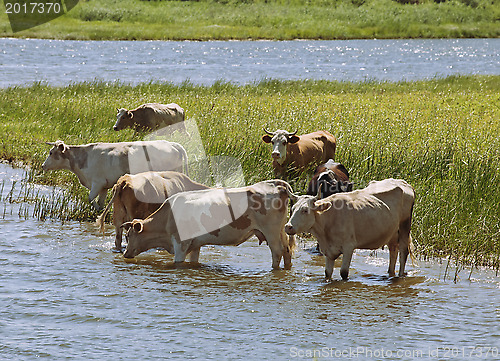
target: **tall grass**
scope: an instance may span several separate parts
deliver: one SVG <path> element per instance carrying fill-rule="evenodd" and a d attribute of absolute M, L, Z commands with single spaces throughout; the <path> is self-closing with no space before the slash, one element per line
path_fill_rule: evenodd
<path fill-rule="evenodd" d="M 416 1 L 368 0 L 339 0 L 335 1 L 315 0 L 257 0 L 253 1 L 237 0 L 165 1 L 113 0 L 82 1 L 66 15 L 44 25 L 14 34 L 10 33 L 7 16 L 0 11 L 0 36 L 13 36 L 70 39 L 132 39 L 194 40 L 237 39 L 342 39 L 365 38 L 474 38 L 499 37 L 500 0 L 458 0 L 440 1 L 420 0 Z"/>
<path fill-rule="evenodd" d="M 273 178 L 268 145 L 262 142 L 263 128 L 297 130 L 299 134 L 321 129 L 327 129 L 338 138 L 337 159 L 348 168 L 356 187 L 361 187 L 371 180 L 392 177 L 404 178 L 415 187 L 417 196 L 412 233 L 423 257 L 448 256 L 460 262 L 500 267 L 500 76 L 466 76 L 415 82 L 385 83 L 376 82 L 282 81 L 268 80 L 245 86 L 219 82 L 209 87 L 197 86 L 187 83 L 179 85 L 150 83 L 134 86 L 93 82 L 58 88 L 37 83 L 29 87 L 14 87 L 0 90 L 0 158 L 31 163 L 31 178 L 36 183 L 65 185 L 75 201 L 85 203 L 88 192 L 69 171 L 41 172 L 40 165 L 50 148 L 43 142 L 61 139 L 71 145 L 99 141 L 121 141 L 141 138 L 131 130 L 116 132 L 112 130 L 117 107 L 133 107 L 145 102 L 158 101 L 176 102 L 186 109 L 187 118 L 196 121 L 207 154 L 232 156 L 241 162 L 247 183 Z M 77 219 L 95 219 L 96 213 L 90 208 L 82 207 L 83 212 L 73 216 Z M 295 192 L 304 192 L 307 176 L 292 181 Z"/>

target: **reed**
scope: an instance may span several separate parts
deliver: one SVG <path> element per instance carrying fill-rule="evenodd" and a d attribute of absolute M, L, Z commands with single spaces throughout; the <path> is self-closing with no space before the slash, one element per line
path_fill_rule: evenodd
<path fill-rule="evenodd" d="M 327 129 L 338 138 L 337 160 L 342 162 L 349 170 L 356 187 L 362 187 L 371 180 L 392 177 L 404 178 L 414 186 L 417 195 L 412 233 L 421 257 L 450 257 L 458 263 L 500 267 L 500 137 L 500 76 L 455 76 L 450 78 L 413 82 L 387 83 L 370 81 L 357 83 L 318 81 L 285 81 L 267 80 L 244 86 L 221 82 L 208 87 L 194 85 L 187 82 L 180 85 L 147 83 L 136 86 L 90 82 L 61 87 L 50 87 L 40 83 L 27 87 L 13 87 L 0 90 L 0 158 L 23 162 L 30 165 L 29 181 L 37 184 L 64 185 L 64 192 L 42 197 L 33 214 L 36 218 L 51 218 L 93 220 L 97 214 L 86 201 L 88 192 L 69 171 L 42 172 L 40 165 L 46 157 L 49 147 L 43 142 L 61 139 L 68 143 L 80 144 L 98 141 L 112 142 L 141 139 L 141 135 L 129 130 L 114 132 L 112 128 L 117 107 L 131 107 L 157 100 L 176 102 L 186 109 L 188 119 L 196 121 L 204 147 L 208 155 L 233 157 L 240 160 L 247 184 L 273 177 L 268 146 L 262 142 L 263 128 L 298 130 L 299 134 L 321 129 Z M 304 192 L 308 177 L 303 176 L 290 182 L 297 193 Z M 25 199 L 39 198 L 30 193 Z"/>
<path fill-rule="evenodd" d="M 66 15 L 41 26 L 12 34 L 5 11 L 0 12 L 0 36 L 6 36 L 87 40 L 183 40 L 274 39 L 278 40 L 301 39 L 414 38 L 475 38 L 498 37 L 500 33 L 498 22 L 500 11 L 499 0 L 420 0 L 416 1 L 366 0 L 338 0 L 334 1 L 316 0 L 257 0 L 253 1 L 241 0 L 159 1 L 113 0 L 82 1 Z"/>

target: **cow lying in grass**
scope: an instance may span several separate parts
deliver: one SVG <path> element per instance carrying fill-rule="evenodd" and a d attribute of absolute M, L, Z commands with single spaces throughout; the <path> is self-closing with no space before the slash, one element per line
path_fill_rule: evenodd
<path fill-rule="evenodd" d="M 131 128 L 138 131 L 153 131 L 162 128 L 169 127 L 173 130 L 180 130 L 187 134 L 187 132 L 184 121 L 185 119 L 185 113 L 183 108 L 174 103 L 167 104 L 151 103 L 141 105 L 137 108 L 132 110 L 128 110 L 124 108 L 117 109 L 117 120 L 113 128 L 116 131 L 128 128 Z"/>

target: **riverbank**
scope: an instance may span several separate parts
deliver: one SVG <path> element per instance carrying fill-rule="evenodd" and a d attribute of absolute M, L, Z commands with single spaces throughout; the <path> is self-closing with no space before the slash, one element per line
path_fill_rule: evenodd
<path fill-rule="evenodd" d="M 451 257 L 461 262 L 500 267 L 500 189 L 494 185 L 500 184 L 499 158 L 500 154 L 500 76 L 465 76 L 425 81 L 393 83 L 366 82 L 358 83 L 319 81 L 266 81 L 243 87 L 220 82 L 208 87 L 186 83 L 179 85 L 150 83 L 134 86 L 93 82 L 53 88 L 39 83 L 28 87 L 13 87 L 0 90 L 0 158 L 31 165 L 30 179 L 36 183 L 66 186 L 65 200 L 60 200 L 60 212 L 52 207 L 51 213 L 39 218 L 94 219 L 98 214 L 85 202 L 88 192 L 69 171 L 42 172 L 40 166 L 50 149 L 44 142 L 60 139 L 69 144 L 81 144 L 100 141 L 112 142 L 141 139 L 131 131 L 114 132 L 112 128 L 117 107 L 132 108 L 142 103 L 160 100 L 178 103 L 186 109 L 187 118 L 196 121 L 206 154 L 233 157 L 240 160 L 247 184 L 273 178 L 268 147 L 261 139 L 263 128 L 298 130 L 299 134 L 326 128 L 338 138 L 337 160 L 348 167 L 356 187 L 361 187 L 371 180 L 392 177 L 404 178 L 415 187 L 417 195 L 412 233 L 421 257 Z M 296 192 L 303 192 L 305 179 L 292 183 Z M 70 211 L 63 209 L 76 201 L 78 206 Z"/>
<path fill-rule="evenodd" d="M 269 39 L 280 40 L 303 39 L 359 39 L 426 38 L 495 38 L 500 36 L 500 2 L 483 0 L 434 1 L 338 0 L 332 3 L 320 0 L 265 1 L 179 1 L 95 0 L 80 2 L 66 14 L 48 23 L 26 30 L 13 33 L 4 9 L 0 12 L 0 37 L 11 37 L 92 40 L 245 40 Z"/>

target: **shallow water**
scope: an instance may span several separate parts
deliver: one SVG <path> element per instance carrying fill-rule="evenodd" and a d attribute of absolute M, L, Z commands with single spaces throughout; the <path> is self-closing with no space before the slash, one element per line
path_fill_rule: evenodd
<path fill-rule="evenodd" d="M 56 86 L 97 79 L 114 82 L 118 81 L 134 84 L 151 81 L 171 82 L 177 84 L 188 80 L 196 84 L 210 85 L 219 80 L 242 84 L 246 84 L 266 78 L 294 80 L 299 79 L 317 79 L 347 81 L 363 81 L 370 79 L 385 81 L 415 80 L 461 74 L 499 74 L 500 64 L 500 39 L 436 39 L 305 41 L 213 41 L 209 42 L 143 41 L 72 41 L 33 39 L 0 39 L 0 87 L 29 84 L 35 81 L 43 81 Z"/>
<path fill-rule="evenodd" d="M 341 281 L 336 267 L 333 281 L 327 284 L 323 279 L 325 259 L 304 250 L 315 243 L 302 241 L 295 256 L 293 270 L 272 271 L 270 250 L 253 239 L 237 247 L 202 247 L 200 265 L 174 266 L 172 256 L 163 251 L 151 251 L 129 261 L 110 251 L 113 244 L 112 230 L 109 226 L 103 238 L 92 223 L 45 221 L 18 217 L 19 205 L 5 200 L 13 180 L 19 188 L 25 175 L 23 171 L 0 164 L 0 178 L 4 183 L 0 205 L 0 310 L 0 359 L 31 360 L 38 358 L 51 359 L 141 359 L 148 360 L 171 359 L 226 360 L 353 359 L 385 359 L 400 360 L 433 359 L 498 359 L 500 308 L 500 278 L 492 270 L 474 270 L 470 280 L 468 271 L 462 271 L 457 282 L 444 278 L 445 263 L 437 261 L 408 265 L 409 275 L 402 279 L 387 277 L 388 253 L 384 251 L 355 253 L 348 282 Z M 51 189 L 39 186 L 42 193 Z"/>

